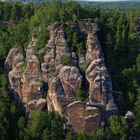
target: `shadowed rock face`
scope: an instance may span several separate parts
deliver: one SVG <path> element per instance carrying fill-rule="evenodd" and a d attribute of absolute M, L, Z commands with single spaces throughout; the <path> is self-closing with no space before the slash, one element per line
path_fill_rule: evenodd
<path fill-rule="evenodd" d="M 54 66 L 61 64 L 62 58 L 64 56 L 70 56 L 69 47 L 67 44 L 64 34 L 64 29 L 63 24 L 57 23 L 57 22 L 55 23 L 51 26 L 48 28 L 50 32 L 50 39 L 47 44 L 48 45 L 46 45 L 49 49 L 48 53 L 47 51 L 44 57 L 44 62 L 42 64 L 42 73 L 44 81 L 46 81 L 46 82 L 50 79 L 48 78 L 52 78 L 53 74 L 51 76 L 49 70 L 49 69 L 52 65 L 56 65 Z"/>
<path fill-rule="evenodd" d="M 18 48 L 13 48 L 10 50 L 5 62 L 5 73 L 8 74 L 12 69 L 12 68 L 16 66 L 16 64 L 17 64 L 23 61 L 23 55 Z"/>
<path fill-rule="evenodd" d="M 48 97 L 47 95 L 48 103 L 48 110 L 51 111 L 57 111 L 61 114 L 66 113 L 67 115 L 67 105 L 72 102 L 76 100 L 75 93 L 76 95 L 76 90 L 81 87 L 82 80 L 82 76 L 79 72 L 79 71 L 76 67 L 68 66 L 64 66 L 59 72 L 59 74 L 57 78 L 50 79 L 49 84 Z"/>
<path fill-rule="evenodd" d="M 67 97 L 75 97 L 76 90 L 81 87 L 82 80 L 82 76 L 79 72 L 79 70 L 75 67 L 65 66 L 60 70 L 59 74 L 60 80 L 63 86 L 66 96 Z"/>
<path fill-rule="evenodd" d="M 6 60 L 6 64 L 5 68 L 7 73 L 9 70 L 9 74 L 10 89 L 14 96 L 16 100 L 23 102 L 24 106 L 26 107 L 26 111 L 29 112 L 30 112 L 31 109 L 39 107 L 40 108 L 45 106 L 46 104 L 46 102 L 42 100 L 40 103 L 40 99 L 42 99 L 42 87 L 43 85 L 42 80 L 42 76 L 41 72 L 40 63 L 36 55 L 28 55 L 28 57 L 26 60 L 21 57 L 19 57 L 23 59 L 18 59 L 17 60 L 18 56 L 22 56 L 22 54 L 16 52 L 21 52 L 16 48 L 12 48 L 8 55 L 8 56 Z M 11 68 L 11 72 L 10 70 Z"/>
<path fill-rule="evenodd" d="M 90 63 L 86 71 L 86 77 L 89 83 L 89 104 L 95 104 L 101 106 L 105 106 L 106 110 L 105 108 L 106 114 L 107 116 L 111 114 L 117 114 L 118 110 L 114 102 L 114 100 L 112 94 L 112 82 L 109 74 L 107 69 L 105 65 L 103 54 L 101 49 L 100 44 L 97 38 L 96 33 L 97 30 L 91 27 L 89 32 L 87 32 L 87 41 L 86 48 L 87 46 L 86 58 Z"/>
<path fill-rule="evenodd" d="M 56 78 L 52 79 L 51 80 L 51 81 L 49 85 L 48 96 L 47 100 L 48 104 L 48 110 L 50 111 L 54 111 L 54 110 L 58 112 L 63 112 L 64 107 L 63 109 L 64 105 L 65 107 L 65 95 L 64 90 L 60 81 L 60 79 Z"/>
<path fill-rule="evenodd" d="M 28 57 L 27 61 L 27 65 L 25 70 L 23 74 L 22 81 L 23 82 L 22 89 L 23 100 L 25 103 L 34 99 L 39 99 L 41 96 L 42 81 L 41 80 L 41 70 L 39 64 L 38 58 L 36 56 L 32 55 L 29 57 Z"/>
<path fill-rule="evenodd" d="M 21 62 L 15 66 L 9 73 L 9 77 L 10 87 L 12 91 L 13 89 L 15 99 L 19 100 L 19 97 L 22 98 L 21 89 L 22 91 L 22 83 L 21 79 L 24 71 L 23 72 L 22 66 L 26 63 L 23 62 Z"/>
<path fill-rule="evenodd" d="M 101 118 L 101 114 L 99 109 L 95 107 L 91 107 L 85 106 L 82 102 L 78 101 L 76 101 L 68 105 L 68 111 L 69 121 L 68 123 L 74 126 L 74 130 L 80 132 L 86 131 L 87 132 L 91 132 L 98 129 L 100 126 Z"/>
<path fill-rule="evenodd" d="M 36 38 L 33 37 L 26 50 L 26 58 L 24 58 L 22 53 L 20 52 L 18 48 L 12 48 L 9 53 L 6 60 L 5 65 L 5 70 L 9 78 L 10 84 L 10 89 L 13 94 L 17 100 L 22 102 L 25 107 L 27 112 L 37 108 L 42 109 L 47 106 L 49 111 L 56 111 L 66 119 L 65 124 L 71 126 L 77 132 L 91 132 L 96 130 L 102 127 L 102 124 L 105 124 L 108 116 L 118 113 L 118 110 L 114 102 L 112 94 L 112 84 L 110 76 L 104 62 L 104 58 L 96 33 L 99 30 L 96 24 L 91 23 L 85 20 L 79 22 L 79 24 L 65 23 L 67 24 L 57 22 L 50 26 L 48 28 L 50 32 L 50 38 L 47 43 L 44 50 L 47 50 L 44 58 L 43 62 L 39 62 L 38 57 L 34 53 L 34 48 L 37 42 Z M 68 46 L 67 42 L 65 38 L 65 34 L 64 30 L 65 26 L 71 27 L 75 31 L 83 34 L 87 36 L 86 45 L 86 53 L 81 54 L 78 59 L 77 56 L 78 56 L 72 47 Z M 85 102 L 78 101 L 77 96 L 77 90 L 83 88 L 83 92 L 86 96 Z M 65 66 L 65 65 L 61 63 L 64 56 L 69 56 L 72 62 L 69 66 Z M 83 72 L 79 67 L 85 63 L 89 63 L 88 68 Z M 48 85 L 48 89 L 44 88 L 44 84 Z M 44 98 L 43 93 L 47 93 L 47 97 Z M 88 87 L 83 85 L 89 85 Z"/>

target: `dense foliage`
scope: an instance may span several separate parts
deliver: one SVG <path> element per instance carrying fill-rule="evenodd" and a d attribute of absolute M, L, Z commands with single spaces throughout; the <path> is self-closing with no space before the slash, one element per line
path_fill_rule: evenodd
<path fill-rule="evenodd" d="M 126 140 L 132 138 L 130 137 L 136 138 L 140 129 L 140 51 L 140 37 L 134 27 L 137 18 L 140 17 L 140 10 L 132 10 L 122 11 L 115 9 L 102 9 L 98 7 L 88 6 L 90 5 L 84 6 L 72 1 L 64 4 L 57 0 L 53 0 L 52 4 L 25 4 L 17 3 L 13 4 L 9 3 L 0 3 L 0 82 L 0 140 L 21 139 L 37 139 L 35 140 L 44 139 L 42 140 L 50 139 L 54 140 L 58 139 L 75 140 L 75 139 L 82 140 L 88 140 L 93 139 L 102 140 L 100 139 L 117 140 L 121 139 Z M 107 130 L 100 130 L 92 134 L 84 134 L 86 133 L 75 134 L 72 130 L 64 131 L 59 115 L 55 113 L 50 113 L 46 111 L 41 112 L 37 111 L 32 112 L 32 120 L 27 120 L 23 110 L 14 101 L 8 90 L 8 84 L 7 79 L 4 75 L 4 61 L 10 48 L 15 47 L 19 47 L 24 52 L 33 35 L 37 38 L 38 42 L 35 50 L 37 55 L 41 58 L 38 50 L 44 48 L 49 37 L 49 33 L 47 29 L 48 25 L 56 21 L 67 21 L 76 22 L 80 19 L 84 19 L 85 18 L 91 18 L 92 21 L 98 24 L 100 30 L 98 34 L 101 45 L 105 55 L 106 63 L 112 78 L 115 99 L 118 99 L 120 96 L 124 98 L 124 104 L 117 102 L 121 116 L 125 114 L 128 109 L 136 113 L 136 121 L 134 126 L 130 128 L 122 117 L 118 117 L 114 116 L 110 118 Z M 70 30 L 69 28 L 66 28 L 66 35 L 68 44 L 73 47 L 78 55 L 85 53 L 85 43 L 84 38 Z M 80 88 L 77 92 L 77 99 L 84 101 L 83 92 Z M 61 61 L 65 64 L 70 63 L 70 58 L 68 57 Z M 85 64 L 82 68 L 86 70 L 87 64 Z M 49 68 L 53 71 L 54 67 Z"/>

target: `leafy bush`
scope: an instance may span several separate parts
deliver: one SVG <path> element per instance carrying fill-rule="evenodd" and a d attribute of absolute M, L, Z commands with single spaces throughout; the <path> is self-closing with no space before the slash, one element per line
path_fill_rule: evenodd
<path fill-rule="evenodd" d="M 71 57 L 69 56 L 63 56 L 61 62 L 62 65 L 71 65 Z"/>
<path fill-rule="evenodd" d="M 137 114 L 136 115 L 135 125 L 139 130 L 140 128 L 140 87 L 138 90 L 139 95 L 138 93 L 136 104 L 135 102 L 135 110 Z"/>
<path fill-rule="evenodd" d="M 105 134 L 106 132 L 106 135 L 107 139 L 111 139 L 118 140 L 118 139 L 123 140 L 127 140 L 129 136 L 127 135 L 129 135 L 128 132 L 128 126 L 126 122 L 123 117 L 115 116 L 116 115 L 112 116 L 109 118 L 109 127 L 107 128 Z"/>
<path fill-rule="evenodd" d="M 86 50 L 86 38 L 84 34 L 80 33 L 73 32 L 75 31 L 69 27 L 66 27 L 65 29 L 66 39 L 69 46 L 70 47 L 72 47 L 77 54 L 77 55 L 84 54 Z"/>
<path fill-rule="evenodd" d="M 86 63 L 86 62 L 81 65 L 82 70 L 86 71 L 89 65 L 89 63 Z"/>
<path fill-rule="evenodd" d="M 64 136 L 63 135 L 63 125 L 60 119 L 60 118 L 59 114 L 55 113 L 54 112 L 50 113 L 46 111 L 38 111 L 36 110 L 32 112 L 32 118 L 27 127 L 27 131 L 28 130 L 26 135 L 30 136 L 29 137 L 29 139 L 35 139 L 39 140 L 44 139 L 42 140 L 50 139 L 57 140 L 55 139 L 60 140 L 62 140 Z"/>
<path fill-rule="evenodd" d="M 85 95 L 84 91 L 80 88 L 78 90 L 77 88 L 76 95 L 77 100 L 81 101 L 85 101 Z"/>

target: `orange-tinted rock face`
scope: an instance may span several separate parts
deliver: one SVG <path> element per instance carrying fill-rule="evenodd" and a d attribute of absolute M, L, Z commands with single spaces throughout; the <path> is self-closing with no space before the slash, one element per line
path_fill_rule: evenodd
<path fill-rule="evenodd" d="M 16 97 L 18 101 L 19 97 L 22 98 L 21 89 L 22 91 L 22 83 L 21 79 L 24 71 L 23 71 L 22 67 L 24 64 L 24 62 L 22 62 L 18 64 L 9 72 L 9 81 L 11 85 L 11 89 L 14 90 L 15 93 L 17 93 L 19 94 L 15 94 L 15 99 Z"/>
<path fill-rule="evenodd" d="M 61 114 L 65 112 L 67 112 L 67 104 L 68 104 L 76 100 L 75 94 L 77 89 L 80 87 L 81 87 L 82 80 L 82 76 L 79 72 L 79 71 L 76 67 L 64 66 L 60 71 L 58 77 L 59 78 L 50 79 L 49 86 L 48 94 L 47 99 L 48 97 L 48 106 L 50 111 L 53 110 L 59 112 Z"/>
<path fill-rule="evenodd" d="M 108 93 L 109 95 L 112 90 L 112 87 L 110 77 L 106 68 L 103 61 L 101 59 L 97 59 L 97 60 L 91 62 L 91 63 L 86 71 L 86 75 L 87 79 L 89 82 L 89 93 L 90 91 L 89 99 L 91 102 L 100 103 L 105 105 L 106 104 L 108 99 L 107 100 Z"/>
<path fill-rule="evenodd" d="M 65 104 L 65 99 L 64 99 L 65 97 L 63 88 L 61 83 L 59 79 L 57 78 L 53 79 L 52 79 L 49 85 L 48 96 L 47 95 L 48 105 L 48 110 L 51 111 L 56 111 L 60 113 L 62 113 L 64 108 L 62 107 L 64 107 L 63 104 Z"/>
<path fill-rule="evenodd" d="M 7 75 L 12 69 L 12 68 L 16 66 L 16 64 L 21 63 L 19 62 L 23 62 L 23 56 L 20 52 L 18 48 L 13 48 L 10 50 L 5 62 L 5 71 Z"/>
<path fill-rule="evenodd" d="M 25 104 L 27 111 L 30 111 L 30 109 L 37 107 L 36 102 L 42 97 L 41 93 L 42 85 L 43 87 L 40 65 L 39 61 L 37 57 L 33 55 L 28 56 L 28 57 L 25 63 L 22 59 L 20 59 L 22 55 L 15 55 L 18 51 L 19 53 L 18 49 L 12 49 L 9 53 L 8 57 L 6 61 L 6 69 L 8 64 L 10 69 L 12 69 L 9 73 L 10 88 L 12 92 L 13 92 L 16 99 L 17 100 L 19 100 Z M 46 103 L 44 101 L 44 105 L 39 105 L 39 108 L 41 108 L 41 106 L 45 106 Z M 28 104 L 30 101 L 30 105 L 28 107 Z"/>
<path fill-rule="evenodd" d="M 82 76 L 79 72 L 79 70 L 75 67 L 65 66 L 60 70 L 59 74 L 60 80 L 63 86 L 66 96 L 67 97 L 74 97 L 75 95 L 75 91 L 76 93 L 77 89 L 81 87 L 82 80 Z"/>
<path fill-rule="evenodd" d="M 93 103 L 106 105 L 108 101 L 112 98 L 112 85 L 111 81 L 110 76 L 106 67 L 105 64 L 101 48 L 98 40 L 94 30 L 92 32 L 92 30 L 88 33 L 87 42 L 87 53 L 86 51 L 87 61 L 91 62 L 86 71 L 86 77 L 89 83 L 89 101 Z"/>
<path fill-rule="evenodd" d="M 55 67 L 61 63 L 63 57 L 66 56 L 70 56 L 69 47 L 67 44 L 64 33 L 64 29 L 63 24 L 57 23 L 57 22 L 55 23 L 51 26 L 49 26 L 50 36 L 50 40 L 48 42 L 46 46 L 49 48 L 49 51 L 47 51 L 44 57 L 44 62 L 42 64 L 42 70 L 43 74 L 42 72 L 43 80 L 47 82 L 48 82 L 50 78 L 52 78 L 54 76 L 54 72 L 53 74 L 50 74 L 50 70 L 53 65 L 55 65 Z"/>
<path fill-rule="evenodd" d="M 50 32 L 50 38 L 48 42 L 44 48 L 38 51 L 44 51 L 44 58 L 43 62 L 39 62 L 38 57 L 34 53 L 34 48 L 37 43 L 37 39 L 33 37 L 27 48 L 26 53 L 26 58 L 24 58 L 22 53 L 16 48 L 11 49 L 7 57 L 5 64 L 5 70 L 9 77 L 10 85 L 11 92 L 16 96 L 18 96 L 18 100 L 22 102 L 26 108 L 26 111 L 29 112 L 34 109 L 43 109 L 47 104 L 48 111 L 56 111 L 66 119 L 67 121 L 66 125 L 71 125 L 73 129 L 77 132 L 92 132 L 100 128 L 106 121 L 106 117 L 113 114 L 117 114 L 118 111 L 113 99 L 112 92 L 112 85 L 110 77 L 107 69 L 105 65 L 103 55 L 96 33 L 99 30 L 96 24 L 91 23 L 83 20 L 77 24 L 56 22 L 48 28 Z M 87 35 L 86 46 L 86 53 L 80 54 L 80 56 L 74 52 L 74 48 L 72 46 L 68 46 L 65 36 L 64 27 L 68 26 L 80 33 L 86 37 Z M 87 97 L 84 103 L 78 100 L 77 95 L 77 91 L 83 89 L 82 94 Z M 62 65 L 62 60 L 65 56 L 71 58 L 72 63 L 68 66 Z M 85 71 L 81 66 L 87 62 L 88 67 Z M 44 92 L 48 96 L 46 97 L 42 96 Z"/>
<path fill-rule="evenodd" d="M 81 132 L 85 131 L 87 132 L 91 132 L 95 130 L 99 129 L 101 120 L 100 110 L 97 108 L 93 107 L 89 107 L 85 106 L 82 102 L 78 101 L 76 101 L 74 102 L 70 104 L 69 103 L 68 110 L 68 123 L 72 125 L 75 130 L 76 131 Z"/>
<path fill-rule="evenodd" d="M 39 66 L 39 62 L 37 57 L 33 55 L 32 55 L 28 58 L 27 63 L 27 65 L 25 70 L 23 74 L 22 82 L 23 82 L 22 90 L 23 102 L 25 102 L 25 103 L 32 100 L 37 99 L 39 99 L 41 96 L 42 81 L 41 80 L 41 71 Z"/>
<path fill-rule="evenodd" d="M 90 133 L 99 129 L 100 127 L 101 119 L 101 115 L 99 114 L 95 114 L 97 115 L 92 115 L 85 118 L 84 129 L 85 132 L 89 132 Z"/>
<path fill-rule="evenodd" d="M 84 128 L 84 124 L 85 116 L 86 113 L 84 105 L 80 102 L 75 102 L 71 104 L 68 106 L 68 120 L 69 122 L 68 123 L 72 125 L 74 127 L 75 131 L 79 131 L 80 132 L 81 131 L 82 132 Z"/>

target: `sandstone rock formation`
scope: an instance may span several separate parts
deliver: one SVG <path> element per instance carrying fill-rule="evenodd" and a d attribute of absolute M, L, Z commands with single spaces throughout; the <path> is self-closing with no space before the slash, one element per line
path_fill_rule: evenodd
<path fill-rule="evenodd" d="M 92 29 L 93 25 L 88 32 L 87 41 L 87 46 L 86 44 L 87 50 L 86 55 L 87 61 L 91 62 L 86 71 L 86 77 L 89 82 L 89 101 L 91 104 L 95 104 L 99 105 L 106 106 L 106 111 L 107 115 L 110 114 L 114 113 L 116 114 L 118 110 L 114 102 L 112 94 L 112 84 L 110 76 L 107 69 L 105 65 L 103 54 L 98 40 L 96 34 L 96 29 L 93 28 Z"/>
<path fill-rule="evenodd" d="M 55 66 L 60 64 L 62 60 L 62 57 L 65 56 L 70 56 L 69 48 L 65 39 L 63 27 L 63 24 L 57 22 L 53 24 L 53 25 L 48 28 L 50 32 L 50 39 L 46 45 L 49 49 L 49 51 L 47 51 L 45 56 L 44 57 L 44 63 L 42 63 L 42 72 L 44 81 L 46 81 L 46 82 L 51 78 L 53 74 L 51 76 L 50 73 L 49 68 L 53 66 L 55 63 Z"/>
<path fill-rule="evenodd" d="M 23 100 L 25 103 L 31 100 L 35 99 L 39 99 L 41 96 L 42 80 L 41 82 L 42 78 L 41 80 L 42 77 L 41 76 L 41 71 L 38 59 L 36 56 L 32 55 L 29 57 L 28 58 L 27 62 L 26 66 L 27 65 L 23 74 L 22 81 L 23 85 L 22 86 L 22 92 Z"/>
<path fill-rule="evenodd" d="M 35 47 L 37 43 L 37 39 L 33 36 L 31 41 L 28 46 L 26 51 L 26 55 L 27 57 L 34 54 L 34 47 Z"/>
<path fill-rule="evenodd" d="M 39 61 L 37 57 L 33 55 L 28 55 L 28 57 L 27 59 L 23 58 L 23 56 L 20 52 L 18 48 L 14 48 L 12 49 L 11 49 L 6 60 L 5 65 L 5 70 L 9 77 L 10 86 L 10 90 L 13 94 L 15 99 L 23 103 L 23 104 L 26 108 L 26 110 L 27 112 L 34 108 L 38 108 L 37 107 L 41 108 L 41 106 L 43 107 L 47 104 L 46 101 L 43 101 L 44 99 L 40 102 L 40 100 L 42 97 L 42 88 L 43 84 L 42 81 L 42 77 L 40 65 Z"/>
<path fill-rule="evenodd" d="M 101 113 L 100 109 L 97 109 L 99 108 L 84 105 L 83 103 L 79 101 L 76 101 L 68 105 L 68 113 L 69 119 L 68 123 L 72 125 L 73 127 L 74 125 L 74 130 L 78 132 L 83 132 L 81 131 L 90 132 L 97 130 L 100 126 L 101 120 Z"/>
<path fill-rule="evenodd" d="M 9 72 L 9 76 L 10 88 L 14 94 L 13 94 L 15 99 L 18 100 L 20 99 L 18 98 L 22 98 L 21 89 L 22 91 L 22 83 L 21 79 L 24 71 L 23 68 L 23 66 L 26 64 L 23 62 L 21 62 L 18 64 Z"/>
<path fill-rule="evenodd" d="M 59 74 L 60 80 L 63 86 L 64 92 L 65 90 L 66 97 L 74 97 L 77 89 L 81 87 L 82 80 L 82 76 L 79 72 L 79 70 L 75 67 L 65 66 L 60 70 Z"/>
<path fill-rule="evenodd" d="M 58 77 L 50 80 L 49 85 L 48 96 L 48 110 L 51 111 L 57 111 L 61 114 L 66 113 L 67 115 L 67 105 L 72 102 L 76 100 L 75 96 L 76 92 L 76 88 L 77 90 L 80 86 L 81 87 L 82 80 L 82 76 L 79 72 L 79 71 L 76 67 L 64 66 L 60 71 Z"/>
<path fill-rule="evenodd" d="M 48 28 L 50 32 L 50 38 L 47 43 L 45 47 L 40 51 L 46 51 L 45 53 L 43 62 L 39 62 L 38 57 L 34 53 L 34 48 L 38 42 L 34 36 L 32 39 L 26 50 L 26 58 L 24 58 L 22 53 L 16 48 L 11 49 L 7 57 L 5 64 L 5 70 L 9 77 L 10 85 L 10 89 L 14 96 L 18 96 L 18 100 L 22 102 L 26 108 L 26 111 L 29 112 L 36 108 L 43 109 L 47 104 L 48 111 L 56 111 L 66 119 L 65 124 L 72 127 L 77 133 L 83 131 L 87 132 L 91 132 L 98 129 L 103 126 L 106 122 L 108 116 L 113 114 L 117 114 L 118 110 L 114 102 L 112 94 L 112 84 L 111 79 L 105 64 L 102 50 L 96 34 L 99 29 L 96 24 L 94 24 L 89 21 L 85 20 L 81 20 L 78 24 L 69 23 L 65 23 L 57 22 L 50 26 Z M 86 45 L 86 53 L 83 53 L 78 56 L 72 47 L 68 45 L 66 39 L 64 30 L 66 26 L 70 27 L 74 32 L 78 32 L 86 36 L 87 36 Z M 82 93 L 85 98 L 85 102 L 79 101 L 78 94 L 79 89 L 83 91 Z M 66 57 L 71 58 L 72 63 L 66 65 L 62 64 L 62 60 Z M 88 67 L 85 71 L 80 69 L 83 64 L 88 64 Z M 47 93 L 47 97 L 43 97 L 43 93 Z"/>
<path fill-rule="evenodd" d="M 54 80 L 53 78 L 49 84 L 48 97 L 47 96 L 48 110 L 50 111 L 54 111 L 54 110 L 58 112 L 63 112 L 64 106 L 63 104 L 65 104 L 65 95 L 64 90 L 60 81 L 60 79 L 56 78 L 54 78 Z"/>
<path fill-rule="evenodd" d="M 16 66 L 16 64 L 17 64 L 23 61 L 23 55 L 18 48 L 12 48 L 9 53 L 6 59 L 5 64 L 5 71 L 7 75 L 12 69 L 12 68 Z"/>

